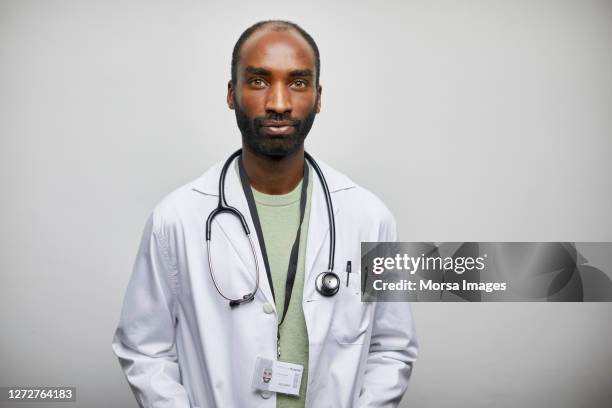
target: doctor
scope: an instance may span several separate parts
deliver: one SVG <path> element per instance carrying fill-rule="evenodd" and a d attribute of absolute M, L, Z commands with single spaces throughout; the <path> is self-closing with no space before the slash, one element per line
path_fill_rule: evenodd
<path fill-rule="evenodd" d="M 124 300 L 120 321 L 111 345 L 140 406 L 162 408 L 210 407 L 237 408 L 311 407 L 315 408 L 396 407 L 405 391 L 418 350 L 410 308 L 407 303 L 361 303 L 360 298 L 360 241 L 396 241 L 395 218 L 378 198 L 342 174 L 305 153 L 303 143 L 321 106 L 320 64 L 317 44 L 302 28 L 290 22 L 268 21 L 255 24 L 243 33 L 234 47 L 227 103 L 235 112 L 242 139 L 242 151 L 209 169 L 203 176 L 164 197 L 148 219 Z M 296 376 L 295 384 L 282 384 L 282 375 L 291 366 Z"/>

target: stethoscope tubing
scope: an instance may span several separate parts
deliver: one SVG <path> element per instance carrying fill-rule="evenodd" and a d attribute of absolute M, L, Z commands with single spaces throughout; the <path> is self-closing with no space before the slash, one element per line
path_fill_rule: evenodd
<path fill-rule="evenodd" d="M 259 265 L 255 250 L 254 243 L 249 232 L 247 235 L 255 262 L 256 270 L 256 278 L 255 287 L 253 291 L 246 295 L 241 299 L 234 299 L 230 298 L 223 294 L 217 281 L 214 274 L 212 258 L 210 247 L 210 239 L 206 240 L 209 266 L 210 271 L 213 283 L 217 291 L 222 297 L 231 302 L 237 302 L 241 303 L 245 301 L 251 300 L 252 296 L 253 298 L 259 287 L 259 283 L 260 275 Z"/>
<path fill-rule="evenodd" d="M 225 196 L 225 180 L 228 169 L 232 161 L 242 153 L 242 149 L 238 149 L 228 157 L 221 170 L 219 181 L 219 199 L 217 207 L 211 211 L 206 222 L 206 229 L 205 234 L 208 258 L 209 268 L 213 283 L 217 291 L 222 297 L 230 302 L 230 306 L 234 307 L 243 303 L 253 300 L 256 293 L 259 288 L 260 272 L 259 264 L 255 248 L 247 222 L 242 213 L 234 207 L 228 205 Z M 216 279 L 214 272 L 211 249 L 211 240 L 212 222 L 216 216 L 222 213 L 228 213 L 238 217 L 245 233 L 249 241 L 256 268 L 256 280 L 254 290 L 240 299 L 233 299 L 225 295 L 222 291 Z M 304 152 L 305 159 L 309 162 L 314 169 L 321 183 L 326 203 L 327 208 L 330 233 L 330 243 L 328 263 L 328 270 L 319 275 L 330 274 L 338 280 L 337 276 L 333 271 L 334 267 L 335 247 L 335 220 L 331 196 L 328 185 L 322 171 L 312 156 L 306 152 Z M 317 290 L 326 297 L 331 295 L 326 294 L 317 286 Z M 330 294 L 332 295 L 336 293 L 337 290 Z"/>
<path fill-rule="evenodd" d="M 306 152 L 303 153 L 305 157 L 315 170 L 319 178 L 322 185 L 327 207 L 330 232 L 330 246 L 328 262 L 328 272 L 333 272 L 334 267 L 335 249 L 335 220 L 330 191 L 325 178 L 323 175 L 322 171 L 312 156 Z"/>

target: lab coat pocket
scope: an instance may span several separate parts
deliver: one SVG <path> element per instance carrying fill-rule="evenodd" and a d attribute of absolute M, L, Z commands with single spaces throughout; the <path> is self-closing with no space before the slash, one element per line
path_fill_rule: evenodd
<path fill-rule="evenodd" d="M 371 303 L 361 302 L 361 296 L 359 290 L 354 288 L 359 288 L 359 282 L 356 278 L 356 283 L 350 282 L 349 287 L 345 287 L 345 282 L 343 282 L 337 296 L 331 330 L 338 343 L 343 344 L 363 344 L 367 336 L 368 327 L 371 323 Z"/>

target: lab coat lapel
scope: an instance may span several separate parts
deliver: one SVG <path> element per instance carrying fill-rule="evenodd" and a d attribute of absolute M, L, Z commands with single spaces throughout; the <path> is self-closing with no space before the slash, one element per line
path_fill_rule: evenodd
<path fill-rule="evenodd" d="M 268 281 L 264 262 L 259 241 L 239 177 L 235 168 L 235 159 L 228 169 L 226 178 L 225 191 L 226 200 L 229 206 L 233 206 L 244 216 L 250 231 L 250 235 L 254 245 L 259 267 L 259 289 L 257 296 L 261 293 L 267 302 L 275 306 L 275 304 Z M 254 286 L 256 274 L 256 270 L 251 248 L 248 240 L 238 219 L 234 216 L 231 222 L 219 222 L 219 226 L 228 240 L 234 247 L 238 255 L 250 273 Z"/>

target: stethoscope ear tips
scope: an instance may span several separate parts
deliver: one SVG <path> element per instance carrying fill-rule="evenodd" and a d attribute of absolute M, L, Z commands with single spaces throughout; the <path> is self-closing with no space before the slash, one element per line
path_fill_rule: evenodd
<path fill-rule="evenodd" d="M 315 285 L 318 292 L 322 295 L 328 297 L 335 295 L 338 291 L 340 286 L 340 280 L 337 274 L 332 271 L 327 271 L 319 274 L 316 279 Z"/>

